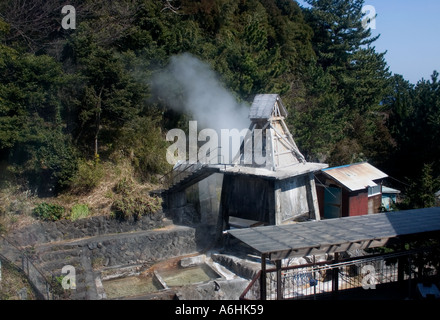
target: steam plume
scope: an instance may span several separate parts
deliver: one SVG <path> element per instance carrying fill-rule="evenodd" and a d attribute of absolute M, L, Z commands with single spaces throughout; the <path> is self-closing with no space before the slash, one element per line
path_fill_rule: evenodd
<path fill-rule="evenodd" d="M 219 134 L 221 129 L 237 129 L 241 130 L 247 128 L 250 124 L 248 117 L 249 108 L 246 104 L 238 102 L 234 97 L 219 81 L 214 71 L 207 65 L 188 53 L 171 57 L 170 64 L 166 67 L 164 71 L 154 77 L 152 84 L 153 93 L 159 98 L 163 100 L 172 108 L 177 111 L 186 113 L 191 115 L 193 120 L 198 120 L 198 129 L 209 128 L 216 130 Z"/>

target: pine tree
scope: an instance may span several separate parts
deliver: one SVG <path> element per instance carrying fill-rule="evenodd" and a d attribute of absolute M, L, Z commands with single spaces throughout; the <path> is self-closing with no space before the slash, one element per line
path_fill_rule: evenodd
<path fill-rule="evenodd" d="M 390 74 L 384 58 L 384 53 L 377 53 L 372 45 L 378 37 L 371 37 L 371 30 L 363 28 L 362 21 L 364 17 L 362 10 L 364 0 L 308 0 L 311 8 L 305 10 L 306 19 L 312 27 L 314 34 L 312 41 L 317 58 L 317 64 L 332 77 L 331 87 L 339 96 L 338 105 L 333 114 L 328 115 L 334 122 L 336 127 L 344 128 L 339 141 L 336 137 L 329 145 L 331 157 L 328 161 L 334 164 L 342 164 L 348 162 L 367 160 L 373 161 L 386 151 L 389 141 L 381 141 L 379 147 L 373 138 L 378 135 L 377 127 L 381 129 L 381 134 L 386 133 L 386 127 L 380 124 L 384 122 L 379 113 L 382 99 L 389 89 L 389 80 Z M 377 149 L 383 150 L 378 154 Z M 322 112 L 329 111 L 323 108 Z"/>
<path fill-rule="evenodd" d="M 371 38 L 371 29 L 365 29 L 362 25 L 362 7 L 365 0 L 306 0 L 312 7 L 306 11 L 306 18 L 314 31 L 313 44 L 318 58 L 318 62 L 325 70 L 329 69 L 335 77 L 341 69 L 344 71 L 352 61 L 351 56 L 362 47 L 372 44 L 379 36 Z"/>

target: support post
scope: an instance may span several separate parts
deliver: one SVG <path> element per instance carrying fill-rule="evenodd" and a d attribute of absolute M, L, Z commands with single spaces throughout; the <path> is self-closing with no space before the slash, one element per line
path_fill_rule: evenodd
<path fill-rule="evenodd" d="M 260 300 L 266 300 L 267 289 L 266 284 L 266 254 L 262 253 L 261 256 L 261 269 L 260 288 Z"/>
<path fill-rule="evenodd" d="M 310 218 L 318 221 L 322 218 L 320 218 L 320 214 L 321 214 L 319 210 L 318 198 L 316 190 L 316 186 L 314 178 L 314 174 L 312 171 L 308 176 L 308 181 L 306 182 L 307 198 L 308 205 L 310 214 Z"/>
<path fill-rule="evenodd" d="M 398 280 L 399 285 L 402 285 L 404 280 L 405 264 L 405 259 L 404 257 L 400 257 L 397 259 L 398 267 L 397 265 L 398 271 L 397 269 L 398 276 L 397 280 Z"/>
<path fill-rule="evenodd" d="M 282 286 L 282 281 L 281 264 L 281 260 L 276 260 L 275 263 L 276 267 L 277 281 L 277 300 L 281 300 L 283 299 Z"/>
<path fill-rule="evenodd" d="M 339 286 L 338 271 L 339 267 L 335 267 L 332 271 L 332 292 L 335 298 L 339 290 Z M 336 263 L 338 260 L 338 255 L 339 255 L 336 251 L 333 262 Z"/>

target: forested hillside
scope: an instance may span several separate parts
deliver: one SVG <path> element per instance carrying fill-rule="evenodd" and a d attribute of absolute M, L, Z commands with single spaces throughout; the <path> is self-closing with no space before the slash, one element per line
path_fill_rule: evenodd
<path fill-rule="evenodd" d="M 239 101 L 251 103 L 257 93 L 279 93 L 289 112 L 288 123 L 299 147 L 308 160 L 338 165 L 361 161 L 368 161 L 389 174 L 397 188 L 407 193 L 406 207 L 424 207 L 434 205 L 434 192 L 440 189 L 440 144 L 436 141 L 440 134 L 440 90 L 438 73 L 413 85 L 388 68 L 384 52 L 377 52 L 369 29 L 363 29 L 361 21 L 363 0 L 308 0 L 311 9 L 302 8 L 293 0 L 183 0 L 177 1 L 155 0 L 73 0 L 68 3 L 76 8 L 76 29 L 65 30 L 61 26 L 63 0 L 16 0 L 0 2 L 0 164 L 2 184 L 13 182 L 39 196 L 91 193 L 105 173 L 104 164 L 113 165 L 129 160 L 138 181 L 157 183 L 159 177 L 171 169 L 165 158 L 168 144 L 165 139 L 166 130 L 179 127 L 185 128 L 190 117 L 173 109 L 166 100 L 153 94 L 150 80 L 167 66 L 172 56 L 187 52 L 217 71 L 218 79 Z"/>

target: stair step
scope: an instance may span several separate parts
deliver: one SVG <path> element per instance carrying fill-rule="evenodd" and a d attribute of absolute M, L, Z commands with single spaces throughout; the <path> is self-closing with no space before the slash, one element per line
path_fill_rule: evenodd
<path fill-rule="evenodd" d="M 68 265 L 70 265 L 74 266 L 77 273 L 80 269 L 78 268 L 81 268 L 79 259 L 75 259 L 77 260 L 58 260 L 48 261 L 40 263 L 33 263 L 37 266 L 36 267 L 43 271 L 44 273 L 53 274 L 59 276 L 61 273 L 62 268 Z"/>
<path fill-rule="evenodd" d="M 62 250 L 52 251 L 43 252 L 39 252 L 38 257 L 39 255 L 39 260 L 44 262 L 56 260 L 65 260 L 74 258 L 79 256 L 79 250 L 77 249 L 66 249 Z"/>

